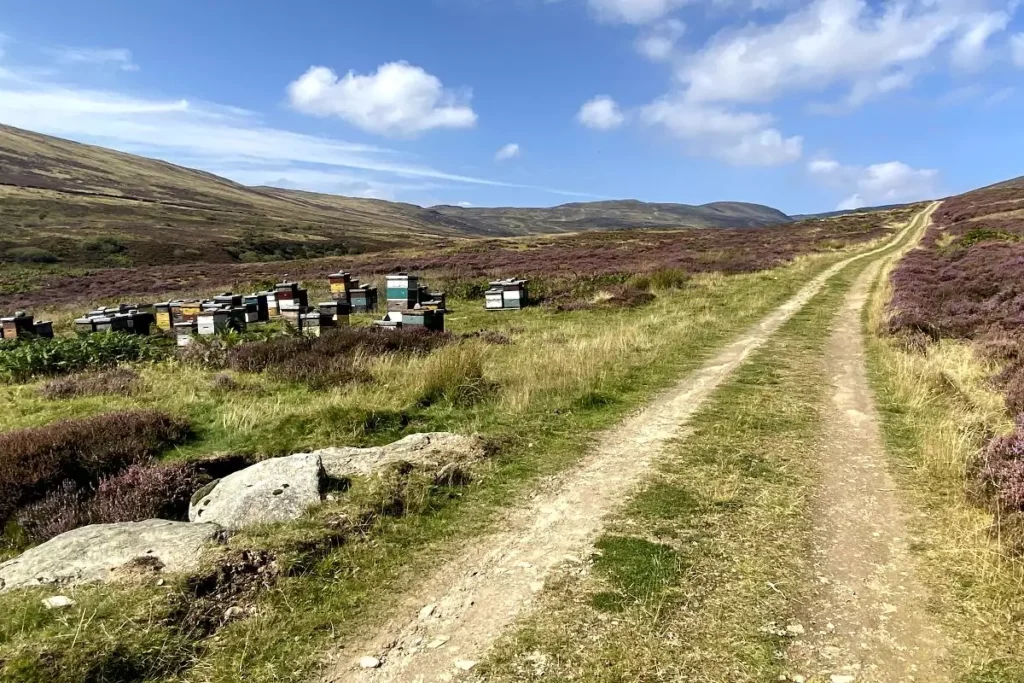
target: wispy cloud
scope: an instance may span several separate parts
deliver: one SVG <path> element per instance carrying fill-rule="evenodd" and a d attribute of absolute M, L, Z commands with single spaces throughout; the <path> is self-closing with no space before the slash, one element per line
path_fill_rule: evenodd
<path fill-rule="evenodd" d="M 139 71 L 139 66 L 134 63 L 131 52 L 123 48 L 84 48 L 65 47 L 47 50 L 57 63 L 67 65 L 88 65 L 111 66 L 124 71 Z"/>
<path fill-rule="evenodd" d="M 495 156 L 495 161 L 502 161 L 512 159 L 521 156 L 521 149 L 519 144 L 515 143 L 509 143 L 498 150 Z"/>
<path fill-rule="evenodd" d="M 20 69 L 0 73 L 0 123 L 6 124 L 223 173 L 241 182 L 267 183 L 282 179 L 309 188 L 311 180 L 324 181 L 332 173 L 339 186 L 370 183 L 391 188 L 396 193 L 410 190 L 409 181 L 515 188 L 573 197 L 595 197 L 589 193 L 519 184 L 442 170 L 418 161 L 414 156 L 393 149 L 286 130 L 267 125 L 259 114 L 238 108 L 184 99 L 144 97 L 116 91 L 91 89 L 62 84 Z"/>

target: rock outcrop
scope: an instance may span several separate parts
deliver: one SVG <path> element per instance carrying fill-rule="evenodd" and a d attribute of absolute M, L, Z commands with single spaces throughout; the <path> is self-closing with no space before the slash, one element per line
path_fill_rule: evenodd
<path fill-rule="evenodd" d="M 209 484 L 193 496 L 189 511 L 189 520 L 193 522 L 215 523 L 229 530 L 236 530 L 252 526 L 298 519 L 311 507 L 321 502 L 321 494 L 324 475 L 320 457 L 312 454 L 299 454 L 263 461 Z"/>
<path fill-rule="evenodd" d="M 416 466 L 438 470 L 451 466 L 466 465 L 485 456 L 484 442 L 478 437 L 441 432 L 433 433 L 413 434 L 386 446 L 371 448 L 356 448 L 350 447 L 321 449 L 312 453 L 320 458 L 326 475 L 332 479 L 344 479 L 356 476 L 365 476 L 390 464 L 401 462 L 407 462 Z"/>
<path fill-rule="evenodd" d="M 196 524 L 154 519 L 137 522 L 92 525 L 69 531 L 27 551 L 16 558 L 0 564 L 0 591 L 39 585 L 69 585 L 113 580 L 119 571 L 134 563 L 143 564 L 151 571 L 175 573 L 193 571 L 198 568 L 204 546 L 217 540 L 223 529 L 215 524 Z"/>

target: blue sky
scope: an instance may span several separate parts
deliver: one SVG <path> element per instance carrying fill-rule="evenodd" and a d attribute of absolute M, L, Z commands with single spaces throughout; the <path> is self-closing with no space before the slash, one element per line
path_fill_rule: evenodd
<path fill-rule="evenodd" d="M 693 203 L 732 199 L 766 203 L 791 213 L 912 200 L 948 194 L 1024 174 L 1021 77 L 1024 73 L 1024 15 L 1016 0 L 811 0 L 452 0 L 140 2 L 7 1 L 0 16 L 0 122 L 199 167 L 244 182 L 405 201 L 421 204 L 544 205 L 609 197 Z"/>

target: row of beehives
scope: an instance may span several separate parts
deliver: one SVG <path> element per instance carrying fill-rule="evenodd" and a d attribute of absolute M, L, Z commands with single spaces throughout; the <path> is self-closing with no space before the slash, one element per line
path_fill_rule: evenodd
<path fill-rule="evenodd" d="M 33 316 L 28 314 L 24 311 L 17 311 L 14 316 L 0 318 L 0 339 L 13 339 L 29 337 L 53 338 L 53 333 L 52 321 L 35 321 Z"/>
<path fill-rule="evenodd" d="M 114 332 L 148 335 L 154 327 L 161 331 L 175 331 L 181 345 L 186 345 L 194 334 L 211 335 L 230 330 L 243 331 L 248 325 L 280 318 L 290 322 L 306 334 L 319 335 L 323 329 L 349 324 L 349 313 L 374 312 L 377 308 L 377 287 L 363 286 L 346 271 L 328 275 L 332 301 L 320 303 L 315 309 L 309 307 L 307 291 L 294 282 L 279 282 L 274 289 L 243 296 L 226 293 L 207 300 L 173 301 L 156 304 L 134 303 L 96 309 L 75 321 L 75 330 L 81 333 Z M 384 328 L 417 327 L 440 331 L 445 329 L 446 295 L 442 292 L 431 292 L 416 276 L 400 273 L 387 276 L 387 315 L 373 324 Z M 523 308 L 527 300 L 526 280 L 509 279 L 490 283 L 485 306 L 489 310 L 511 310 Z M 53 337 L 52 323 L 48 321 L 36 322 L 23 311 L 14 316 L 0 319 L 0 337 L 6 339 L 28 336 Z"/>

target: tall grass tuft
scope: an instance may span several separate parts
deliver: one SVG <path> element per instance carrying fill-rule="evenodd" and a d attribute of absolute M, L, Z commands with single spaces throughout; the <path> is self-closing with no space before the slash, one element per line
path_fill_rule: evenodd
<path fill-rule="evenodd" d="M 463 407 L 469 407 L 483 402 L 494 396 L 498 389 L 497 383 L 486 378 L 484 372 L 484 354 L 479 346 L 470 344 L 460 344 L 443 350 L 431 356 L 425 364 L 419 377 L 418 404 L 424 407 L 440 403 Z"/>

